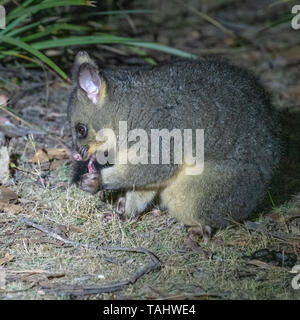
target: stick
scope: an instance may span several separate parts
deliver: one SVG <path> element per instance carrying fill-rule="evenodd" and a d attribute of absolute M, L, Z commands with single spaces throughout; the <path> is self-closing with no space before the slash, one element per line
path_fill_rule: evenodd
<path fill-rule="evenodd" d="M 14 112 L 10 111 L 8 107 L 4 105 L 0 105 L 0 109 L 8 114 L 17 120 L 21 122 L 32 129 L 37 130 L 39 130 L 46 133 L 48 138 L 55 142 L 60 144 L 62 146 L 71 154 L 71 150 L 70 149 L 65 142 L 64 142 L 59 138 L 47 132 L 39 127 L 38 125 L 34 124 L 34 125 L 25 120 L 19 115 Z"/>
<path fill-rule="evenodd" d="M 255 223 L 250 221 L 246 221 L 244 224 L 248 230 L 262 233 L 266 233 L 275 238 L 287 241 L 288 240 L 299 240 L 299 238 L 298 237 L 284 232 L 278 231 L 271 232 L 271 231 L 266 230 L 263 226 L 258 223 Z"/>
<path fill-rule="evenodd" d="M 87 249 L 93 249 L 101 251 L 120 251 L 140 253 L 144 254 L 149 257 L 151 261 L 137 270 L 135 274 L 128 279 L 122 280 L 118 282 L 100 286 L 80 286 L 62 285 L 56 288 L 51 288 L 46 285 L 41 285 L 41 287 L 49 292 L 58 293 L 63 293 L 68 294 L 72 296 L 82 296 L 87 295 L 107 293 L 119 291 L 123 289 L 127 286 L 136 282 L 140 278 L 144 275 L 152 271 L 160 269 L 162 265 L 158 258 L 150 251 L 142 247 L 133 248 L 121 247 L 113 247 L 99 246 L 91 244 L 84 244 L 76 241 L 72 241 L 61 236 L 57 234 L 50 228 L 40 224 L 26 217 L 21 217 L 19 223 L 32 227 L 41 231 L 47 234 L 51 237 L 64 243 L 70 245 L 74 247 L 81 247 Z"/>

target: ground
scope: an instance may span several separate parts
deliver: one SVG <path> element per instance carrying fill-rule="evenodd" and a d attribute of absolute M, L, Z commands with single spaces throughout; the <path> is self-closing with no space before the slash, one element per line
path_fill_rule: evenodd
<path fill-rule="evenodd" d="M 287 10 L 291 4 L 276 4 L 270 7 L 270 1 L 230 1 L 225 6 L 223 1 L 211 1 L 209 6 L 199 5 L 198 1 L 185 1 L 163 2 L 164 7 L 160 14 L 149 17 L 130 17 L 118 20 L 112 18 L 109 23 L 122 33 L 173 46 L 197 55 L 221 55 L 236 64 L 250 69 L 270 92 L 273 104 L 280 113 L 284 140 L 284 146 L 281 167 L 276 173 L 263 203 L 248 223 L 236 224 L 216 232 L 209 242 L 189 240 L 185 226 L 170 217 L 166 211 L 159 215 L 151 211 L 134 220 L 122 221 L 113 213 L 111 221 L 105 215 L 114 212 L 111 195 L 107 195 L 106 201 L 102 201 L 98 195 L 90 195 L 69 184 L 71 167 L 70 163 L 58 149 L 70 144 L 71 138 L 66 116 L 66 108 L 70 85 L 52 73 L 46 71 L 23 69 L 17 60 L 14 65 L 0 67 L 0 96 L 10 98 L 10 108 L 22 117 L 23 123 L 19 122 L 17 117 L 2 111 L 0 115 L 1 126 L 0 147 L 6 148 L 10 156 L 10 176 L 5 186 L 13 192 L 0 195 L 0 299 L 248 299 L 300 299 L 300 290 L 293 289 L 291 282 L 295 274 L 290 273 L 292 266 L 261 261 L 250 256 L 259 249 L 268 249 L 296 255 L 296 261 L 292 263 L 300 266 L 300 104 L 300 76 L 299 61 L 300 53 L 299 30 L 292 30 L 289 24 L 281 25 L 262 31 L 266 25 Z M 93 47 L 88 48 L 91 54 L 107 64 L 116 65 L 137 65 L 170 59 L 168 55 L 152 51 L 146 58 L 126 47 Z M 152 260 L 139 252 L 103 251 L 100 246 L 130 248 L 143 247 L 155 254 L 161 262 L 161 267 L 151 271 L 119 291 L 107 293 L 81 295 L 85 286 L 100 286 L 127 280 Z M 74 242 L 68 243 L 53 238 L 49 232 L 44 232 L 24 224 L 24 217 L 52 230 L 55 234 Z M 70 69 L 76 47 L 67 49 L 64 63 L 66 71 Z M 226 31 L 203 18 L 203 12 L 221 22 Z M 54 154 L 32 159 L 41 148 L 49 152 L 49 148 L 54 148 Z M 161 1 L 145 1 L 144 7 L 150 8 L 162 6 Z M 97 245 L 97 249 L 74 246 L 75 242 Z M 239 35 L 238 39 L 232 32 Z"/>

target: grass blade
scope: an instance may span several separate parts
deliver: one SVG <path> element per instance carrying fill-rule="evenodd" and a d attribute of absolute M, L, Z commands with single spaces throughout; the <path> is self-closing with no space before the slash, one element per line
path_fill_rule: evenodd
<path fill-rule="evenodd" d="M 50 1 L 43 1 L 42 3 L 28 7 L 29 8 L 23 8 L 23 10 L 13 11 L 8 14 L 6 18 L 7 23 L 8 22 L 20 16 L 21 15 L 28 14 L 32 14 L 36 13 L 41 10 L 57 7 L 66 6 L 86 6 L 91 5 L 91 1 L 81 0 L 59 0 L 61 1 L 56 0 Z"/>
<path fill-rule="evenodd" d="M 8 33 L 8 31 L 12 30 L 14 28 L 21 22 L 26 19 L 29 15 L 30 14 L 25 14 L 17 18 L 6 26 L 6 28 L 1 31 L 0 34 L 4 34 Z"/>
<path fill-rule="evenodd" d="M 65 79 L 68 79 L 67 75 L 50 59 L 38 50 L 35 48 L 20 40 L 12 38 L 7 36 L 2 36 L 1 34 L 0 39 L 0 43 L 2 42 L 7 43 L 20 48 L 30 53 L 39 59 L 55 71 L 62 77 Z"/>
<path fill-rule="evenodd" d="M 16 14 L 14 13 L 19 12 L 23 10 L 34 1 L 36 0 L 26 0 L 24 3 L 20 4 L 17 8 L 14 9 L 9 13 L 13 14 L 12 13 Z M 12 0 L 7 0 L 10 1 Z"/>
<path fill-rule="evenodd" d="M 34 22 L 36 23 L 32 23 L 21 28 L 16 29 L 6 34 L 6 35 L 12 37 L 10 36 L 15 36 L 23 32 L 31 29 L 41 24 L 39 23 L 41 22 Z"/>
<path fill-rule="evenodd" d="M 120 37 L 109 35 L 102 35 L 98 36 L 84 36 L 64 38 L 59 39 L 49 40 L 32 43 L 32 46 L 38 50 L 75 45 L 85 45 L 101 43 L 102 44 L 122 44 L 126 45 L 137 46 L 154 50 L 159 50 L 171 54 L 183 57 L 190 58 L 196 58 L 196 56 L 181 50 L 173 48 L 163 45 L 155 43 L 149 42 L 143 42 L 145 41 L 130 38 Z"/>
<path fill-rule="evenodd" d="M 137 42 L 134 41 L 126 43 L 129 45 L 137 46 L 149 49 L 160 51 L 170 54 L 186 58 L 197 58 L 197 56 L 181 50 L 164 45 L 156 43 L 148 42 Z"/>
<path fill-rule="evenodd" d="M 135 14 L 152 14 L 159 13 L 155 10 L 114 10 L 110 11 L 102 11 L 89 13 L 83 16 L 87 17 L 90 16 L 107 15 L 118 15 Z"/>
<path fill-rule="evenodd" d="M 56 39 L 48 40 L 32 43 L 33 47 L 39 50 L 57 47 L 62 47 L 74 45 L 84 45 L 102 43 L 111 43 L 109 44 L 118 43 L 123 43 L 133 41 L 135 41 L 131 38 L 119 37 L 111 35 L 107 35 L 105 34 L 106 35 L 90 36 L 84 36 L 72 37 Z"/>
<path fill-rule="evenodd" d="M 38 39 L 40 38 L 48 35 L 57 33 L 57 32 L 62 30 L 77 31 L 89 31 L 92 29 L 91 28 L 87 26 L 83 26 L 71 24 L 62 23 L 64 24 L 56 24 L 46 27 L 43 31 L 37 32 L 33 34 L 26 36 L 22 38 L 22 41 L 27 42 Z"/>

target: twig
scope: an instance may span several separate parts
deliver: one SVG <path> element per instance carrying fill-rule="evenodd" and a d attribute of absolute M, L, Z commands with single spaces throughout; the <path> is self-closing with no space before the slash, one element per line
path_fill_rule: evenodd
<path fill-rule="evenodd" d="M 0 105 L 0 109 L 2 110 L 17 120 L 22 122 L 23 123 L 27 126 L 33 129 L 43 131 L 41 132 L 45 132 L 45 131 L 35 124 L 33 125 L 27 121 L 17 114 L 9 110 L 7 106 L 3 105 Z M 51 134 L 47 132 L 46 133 L 48 138 L 58 143 L 66 149 L 69 154 L 71 154 L 71 150 L 70 149 L 65 142 L 63 142 L 60 138 L 56 137 Z"/>
<path fill-rule="evenodd" d="M 12 164 L 11 162 L 10 166 L 12 169 L 28 174 L 34 175 L 35 176 L 39 176 L 40 178 L 40 174 L 32 171 L 24 170 L 18 167 L 19 166 L 12 165 Z"/>
<path fill-rule="evenodd" d="M 10 99 L 10 101 L 9 101 L 12 106 L 14 106 L 16 102 L 22 98 L 25 93 L 28 94 L 30 92 L 38 89 L 44 87 L 44 83 L 37 83 L 39 84 L 34 84 L 29 88 L 23 89 L 18 92 L 15 96 Z M 54 83 L 54 81 L 53 81 L 50 83 Z"/>
<path fill-rule="evenodd" d="M 11 293 L 18 293 L 30 290 L 31 289 L 34 287 L 35 287 L 36 284 L 33 284 L 28 287 L 23 289 L 11 290 L 0 290 L 0 293 L 4 294 Z"/>
<path fill-rule="evenodd" d="M 231 30 L 225 27 L 220 23 L 216 20 L 204 13 L 199 11 L 194 7 L 187 4 L 180 0 L 176 0 L 177 3 L 185 7 L 189 10 L 193 12 L 200 17 L 213 25 L 227 34 L 233 36 L 234 34 Z"/>
<path fill-rule="evenodd" d="M 140 278 L 144 275 L 152 271 L 160 269 L 162 265 L 158 258 L 150 251 L 144 248 L 140 247 L 135 248 L 119 247 L 113 247 L 99 246 L 91 244 L 84 244 L 76 241 L 72 241 L 61 236 L 56 233 L 50 228 L 40 224 L 26 217 L 21 217 L 19 223 L 27 225 L 35 228 L 49 235 L 49 236 L 66 244 L 68 244 L 74 247 L 80 247 L 91 250 L 106 251 L 120 251 L 140 253 L 145 254 L 151 261 L 147 264 L 138 269 L 129 279 L 118 281 L 118 282 L 100 286 L 80 286 L 62 285 L 56 288 L 48 287 L 45 285 L 41 285 L 41 287 L 49 292 L 70 294 L 72 296 L 79 296 L 97 294 L 107 293 L 112 292 L 119 291 L 123 289 L 127 286 L 136 282 Z"/>
<path fill-rule="evenodd" d="M 9 110 L 9 108 L 7 106 L 3 105 L 0 104 L 0 109 L 2 110 L 14 118 L 23 123 L 27 126 L 33 129 L 38 129 L 35 126 L 25 120 L 21 117 L 15 113 Z M 44 131 L 43 129 L 42 131 Z"/>
<path fill-rule="evenodd" d="M 278 231 L 276 231 L 272 232 L 265 229 L 261 224 L 252 222 L 250 221 L 246 221 L 244 224 L 248 230 L 259 232 L 266 234 L 266 233 L 275 238 L 276 238 L 287 241 L 288 240 L 298 240 L 299 238 L 284 232 Z"/>

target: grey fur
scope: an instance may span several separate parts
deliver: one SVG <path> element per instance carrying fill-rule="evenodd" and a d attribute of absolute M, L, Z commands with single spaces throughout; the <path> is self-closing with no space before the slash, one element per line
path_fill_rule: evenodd
<path fill-rule="evenodd" d="M 275 110 L 271 106 L 268 96 L 255 78 L 247 72 L 224 61 L 212 59 L 201 60 L 181 60 L 147 68 L 129 68 L 116 71 L 110 70 L 102 70 L 98 73 L 107 85 L 107 96 L 103 105 L 99 106 L 92 103 L 78 86 L 78 61 L 74 67 L 73 78 L 75 83 L 71 94 L 68 113 L 73 128 L 79 122 L 92 126 L 96 131 L 105 128 L 111 128 L 118 132 L 119 121 L 127 121 L 128 129 L 141 128 L 150 133 L 150 129 L 204 129 L 205 139 L 205 163 L 203 175 L 191 177 L 188 181 L 172 179 L 179 173 L 178 165 L 126 165 L 122 175 L 114 174 L 103 184 L 104 189 L 147 190 L 147 185 L 152 191 L 153 185 L 157 185 L 157 191 L 164 206 L 168 208 L 170 213 L 187 224 L 203 223 L 218 227 L 228 225 L 232 219 L 239 221 L 246 219 L 255 208 L 262 197 L 271 178 L 273 170 L 278 166 L 280 158 L 280 130 Z M 74 148 L 90 143 L 89 137 L 78 142 L 73 134 Z M 95 63 L 90 61 L 96 72 Z M 87 55 L 84 63 L 90 59 Z"/>

